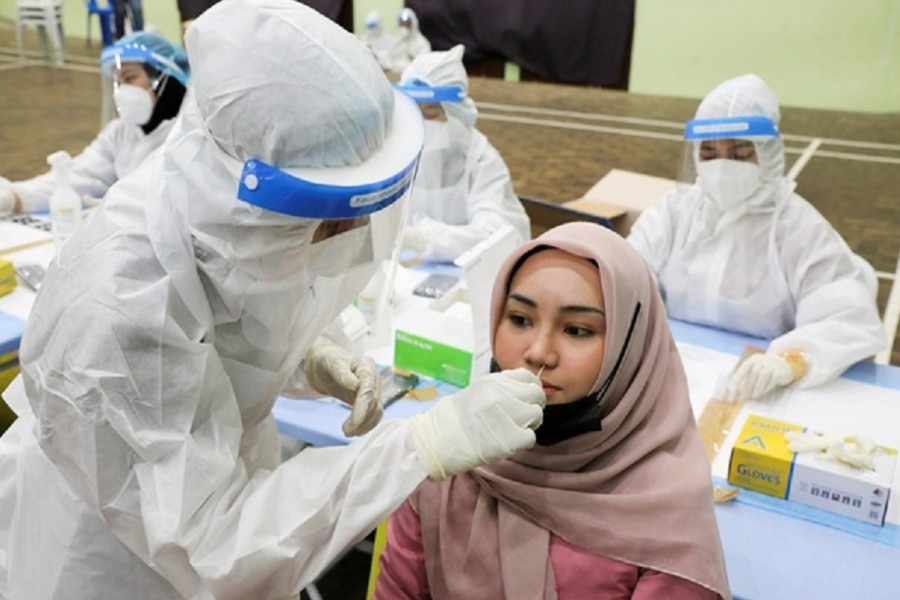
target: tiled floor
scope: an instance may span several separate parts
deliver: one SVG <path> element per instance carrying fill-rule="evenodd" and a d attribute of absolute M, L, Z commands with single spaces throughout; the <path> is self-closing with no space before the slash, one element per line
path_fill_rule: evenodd
<path fill-rule="evenodd" d="M 507 160 L 518 194 L 558 202 L 579 197 L 612 167 L 670 178 L 675 176 L 681 152 L 680 134 L 684 121 L 692 116 L 696 100 L 640 96 L 616 91 L 536 83 L 515 84 L 480 78 L 471 81 L 471 94 L 480 107 L 479 127 Z M 855 114 L 784 107 L 782 122 L 791 166 L 813 139 L 822 140 L 820 148 L 798 176 L 798 192 L 815 205 L 845 238 L 848 244 L 884 275 L 893 274 L 900 246 L 900 115 Z M 61 148 L 77 154 L 96 134 L 100 124 L 100 86 L 95 59 L 100 49 L 86 47 L 83 40 L 70 39 L 69 50 L 76 57 L 63 68 L 51 67 L 37 55 L 24 65 L 17 63 L 11 24 L 0 22 L 0 174 L 10 179 L 25 178 L 45 169 L 45 155 Z M 353 551 L 320 581 L 320 590 L 326 599 L 361 600 L 365 595 L 369 556 Z M 892 280 L 880 277 L 879 306 L 883 308 Z M 893 355 L 893 364 L 900 364 L 900 340 Z M 40 47 L 32 35 L 27 40 L 31 50 Z"/>

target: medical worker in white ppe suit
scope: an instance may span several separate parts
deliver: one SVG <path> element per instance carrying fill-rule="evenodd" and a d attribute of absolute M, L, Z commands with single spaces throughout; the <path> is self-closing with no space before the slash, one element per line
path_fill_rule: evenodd
<path fill-rule="evenodd" d="M 880 351 L 887 344 L 876 306 L 876 279 L 872 266 L 851 251 L 841 237 L 813 206 L 794 192 L 795 183 L 784 176 L 784 146 L 777 127 L 781 116 L 775 93 L 756 75 L 746 75 L 722 82 L 704 98 L 686 129 L 687 148 L 683 180 L 695 184 L 679 187 L 642 214 L 627 237 L 656 273 L 670 316 L 772 340 L 767 352 L 750 357 L 732 375 L 727 392 L 734 399 L 757 398 L 782 385 L 813 386 L 837 378 L 847 367 Z"/>
<path fill-rule="evenodd" d="M 421 32 L 418 18 L 415 12 L 409 8 L 402 8 L 397 16 L 397 32 L 391 39 L 391 44 L 386 53 L 387 68 L 394 73 L 401 73 L 415 58 L 433 50 L 429 41 Z"/>
<path fill-rule="evenodd" d="M 513 188 L 509 171 L 501 156 L 482 133 L 475 128 L 477 109 L 472 99 L 467 96 L 468 78 L 463 63 L 464 46 L 458 45 L 447 51 L 430 52 L 415 59 L 401 76 L 400 87 L 417 101 L 425 119 L 426 137 L 418 172 L 413 189 L 409 223 L 404 233 L 404 246 L 428 260 L 450 261 L 486 238 L 505 225 L 511 225 L 518 234 L 518 244 L 530 239 L 530 221 Z"/>
<path fill-rule="evenodd" d="M 190 71 L 185 50 L 155 33 L 140 31 L 124 37 L 101 52 L 101 72 L 114 81 L 114 100 L 119 115 L 103 127 L 91 144 L 75 157 L 70 170 L 70 183 L 80 197 L 100 199 L 114 183 L 137 168 L 155 150 L 161 146 L 175 122 L 188 86 Z M 11 213 L 29 213 L 47 211 L 56 183 L 53 173 L 47 172 L 31 179 L 13 182 L 0 178 L 0 216 Z"/>
<path fill-rule="evenodd" d="M 381 416 L 372 364 L 330 347 L 312 347 L 321 329 L 356 295 L 399 235 L 405 193 L 414 170 L 422 136 L 421 118 L 414 104 L 392 88 L 367 48 L 351 34 L 295 0 L 223 0 L 198 18 L 185 35 L 194 70 L 194 92 L 162 150 L 113 188 L 94 216 L 64 244 L 38 295 L 20 351 L 22 372 L 4 396 L 20 417 L 0 440 L 0 596 L 6 600 L 128 598 L 259 599 L 293 597 L 334 559 L 369 532 L 428 477 L 442 478 L 532 446 L 545 398 L 538 379 L 526 369 L 487 375 L 413 419 L 385 422 L 348 447 L 305 450 L 281 465 L 272 407 L 279 390 L 300 362 L 316 388 L 355 400 L 348 430 L 360 434 Z"/>

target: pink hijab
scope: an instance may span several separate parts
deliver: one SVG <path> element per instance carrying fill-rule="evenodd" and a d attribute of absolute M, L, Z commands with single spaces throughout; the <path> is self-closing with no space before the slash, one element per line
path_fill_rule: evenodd
<path fill-rule="evenodd" d="M 550 230 L 538 238 L 519 247 L 502 265 L 492 296 L 492 332 L 496 332 L 511 277 L 525 255 L 539 247 L 554 247 L 598 263 L 607 316 L 606 352 L 594 392 L 601 389 L 602 430 L 584 433 L 551 446 L 535 446 L 504 461 L 440 482 L 426 482 L 411 499 L 420 516 L 430 589 L 435 599 L 478 599 L 555 600 L 554 579 L 549 558 L 550 532 L 585 551 L 685 578 L 730 598 L 713 506 L 709 463 L 697 431 L 688 396 L 686 376 L 668 326 L 666 312 L 651 274 L 629 244 L 608 229 L 588 223 L 568 223 Z"/>

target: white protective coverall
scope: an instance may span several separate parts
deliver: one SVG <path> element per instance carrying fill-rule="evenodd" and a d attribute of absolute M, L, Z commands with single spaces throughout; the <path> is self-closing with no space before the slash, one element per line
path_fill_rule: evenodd
<path fill-rule="evenodd" d="M 368 46 L 375 56 L 380 66 L 384 69 L 389 69 L 390 65 L 389 58 L 389 53 L 393 43 L 393 37 L 386 32 L 383 27 L 379 11 L 372 10 L 366 15 L 365 22 L 365 31 L 360 35 L 360 39 Z"/>
<path fill-rule="evenodd" d="M 407 235 L 407 239 L 416 238 L 422 243 L 419 253 L 424 259 L 450 261 L 506 225 L 511 225 L 519 235 L 519 243 L 530 240 L 530 221 L 513 188 L 509 171 L 500 154 L 476 128 L 477 109 L 472 99 L 467 96 L 468 79 L 462 60 L 465 47 L 458 45 L 447 51 L 431 52 L 416 59 L 402 74 L 401 85 L 413 85 L 416 81 L 431 86 L 457 86 L 462 89 L 464 97 L 461 102 L 441 102 L 447 121 L 426 120 L 426 138 L 413 191 L 408 228 L 413 235 Z"/>
<path fill-rule="evenodd" d="M 153 88 L 157 101 L 150 116 L 156 125 L 147 125 L 147 121 L 137 124 L 119 117 L 106 124 L 91 144 L 73 159 L 69 172 L 71 186 L 81 198 L 101 199 L 113 184 L 136 169 L 152 152 L 162 145 L 173 126 L 184 90 L 188 83 L 189 67 L 184 50 L 154 33 L 141 31 L 124 37 L 112 46 L 106 48 L 101 57 L 101 67 L 105 76 L 116 79 L 115 70 L 124 63 L 140 62 L 159 73 L 158 77 L 165 76 L 161 88 Z M 19 199 L 22 213 L 46 212 L 56 184 L 54 173 L 48 172 L 30 179 L 12 183 L 8 185 Z M 0 190 L 0 214 L 12 208 L 13 197 L 5 198 L 4 190 Z M 132 52 L 134 46 L 140 47 L 138 52 Z"/>
<path fill-rule="evenodd" d="M 136 169 L 154 150 L 161 146 L 174 124 L 175 119 L 168 119 L 161 122 L 149 134 L 145 134 L 141 128 L 117 118 L 106 124 L 90 145 L 74 158 L 70 170 L 70 181 L 73 188 L 80 197 L 102 198 L 113 184 Z M 43 212 L 49 209 L 49 199 L 55 188 L 55 175 L 50 171 L 30 179 L 12 183 L 11 187 L 20 200 L 23 213 Z"/>
<path fill-rule="evenodd" d="M 676 188 L 643 213 L 635 223 L 628 238 L 656 274 L 671 317 L 771 339 L 769 352 L 803 351 L 808 367 L 805 375 L 795 384 L 804 388 L 837 378 L 849 365 L 877 353 L 886 343 L 875 300 L 877 282 L 872 267 L 849 249 L 843 239 L 812 205 L 794 192 L 795 183 L 784 176 L 784 148 L 781 136 L 755 143 L 760 175 L 752 195 L 738 203 L 717 201 L 698 184 Z M 755 115 L 766 116 L 778 124 L 780 113 L 776 94 L 756 75 L 745 75 L 721 83 L 699 104 L 697 119 Z"/>
<path fill-rule="evenodd" d="M 412 9 L 403 8 L 398 15 L 398 29 L 396 35 L 392 39 L 392 43 L 387 54 L 387 68 L 396 73 L 401 73 L 415 58 L 431 51 L 431 45 L 427 38 L 420 31 L 418 17 Z"/>
<path fill-rule="evenodd" d="M 108 199 L 65 245 L 50 268 L 31 315 L 20 353 L 22 372 L 4 395 L 19 418 L 0 440 L 0 596 L 6 600 L 125 598 L 268 599 L 294 595 L 389 514 L 430 474 L 448 475 L 534 444 L 533 430 L 510 438 L 496 419 L 478 435 L 482 452 L 491 443 L 490 428 L 500 432 L 504 448 L 463 464 L 426 464 L 418 423 L 425 422 L 437 440 L 429 455 L 439 460 L 459 453 L 427 415 L 447 415 L 463 392 L 449 397 L 412 420 L 386 422 L 351 446 L 306 450 L 281 465 L 272 408 L 275 398 L 324 326 L 358 293 L 399 235 L 403 220 L 402 200 L 372 215 L 368 225 L 312 243 L 321 221 L 268 211 L 235 198 L 239 185 L 257 187 L 241 174 L 241 163 L 250 159 L 333 175 L 338 185 L 343 173 L 374 168 L 394 141 L 412 138 L 417 143 L 409 157 L 412 166 L 423 134 L 417 108 L 392 88 L 362 43 L 320 14 L 292 0 L 227 0 L 209 9 L 188 29 L 186 40 L 196 79 L 177 123 L 162 149 L 110 190 Z M 516 423 L 540 424 L 541 407 L 534 402 Z M 468 401 L 477 420 L 486 420 L 473 401 L 485 401 L 484 389 Z M 502 406 L 514 394 L 497 394 L 494 408 L 509 416 Z M 542 397 L 539 379 L 517 375 Z M 479 426 L 457 413 L 453 419 L 470 431 Z"/>

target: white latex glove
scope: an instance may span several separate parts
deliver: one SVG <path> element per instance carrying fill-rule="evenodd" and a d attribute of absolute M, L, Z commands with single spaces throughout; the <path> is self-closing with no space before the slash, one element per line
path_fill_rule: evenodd
<path fill-rule="evenodd" d="M 415 223 L 408 223 L 403 230 L 403 239 L 402 244 L 403 248 L 420 255 L 424 255 L 428 253 L 430 248 L 430 243 L 426 229 L 423 225 Z"/>
<path fill-rule="evenodd" d="M 875 470 L 873 456 L 876 446 L 871 440 L 854 435 L 838 434 L 820 434 L 808 432 L 787 431 L 784 435 L 789 442 L 788 447 L 791 451 L 799 453 L 816 452 L 818 457 L 823 459 L 842 463 L 857 469 Z"/>
<path fill-rule="evenodd" d="M 383 410 L 380 399 L 380 379 L 374 363 L 371 358 L 353 355 L 337 345 L 325 343 L 315 346 L 308 352 L 304 361 L 304 371 L 311 386 L 322 394 L 333 396 L 352 406 L 351 414 L 342 425 L 343 433 L 348 436 L 357 436 L 365 434 L 377 425 L 383 415 Z"/>
<path fill-rule="evenodd" d="M 458 473 L 505 458 L 522 449 L 531 447 L 535 441 L 534 429 L 541 425 L 546 398 L 539 379 L 526 369 L 517 369 L 482 376 L 454 395 L 443 398 L 433 408 L 410 419 L 410 430 L 418 457 L 432 479 L 441 480 Z"/>
<path fill-rule="evenodd" d="M 7 179 L 0 177 L 0 217 L 6 216 L 13 213 L 15 205 L 16 196 L 12 189 L 11 184 Z"/>
<path fill-rule="evenodd" d="M 727 395 L 731 400 L 746 400 L 758 398 L 778 386 L 784 386 L 790 384 L 793 380 L 793 372 L 790 365 L 783 359 L 773 353 L 765 353 L 752 355 L 744 361 L 733 374 L 728 384 Z"/>
<path fill-rule="evenodd" d="M 83 206 L 87 208 L 92 208 L 98 206 L 102 203 L 103 199 L 88 195 L 84 195 L 82 199 Z"/>

